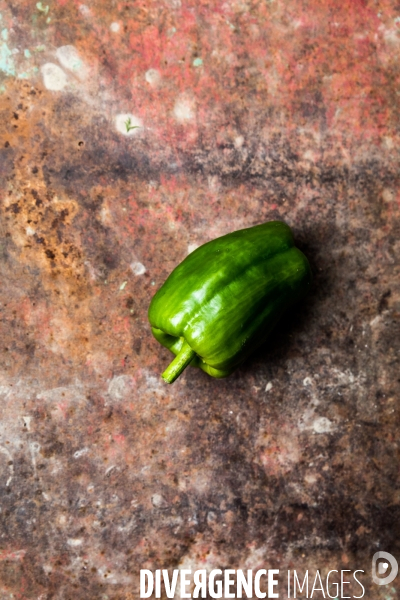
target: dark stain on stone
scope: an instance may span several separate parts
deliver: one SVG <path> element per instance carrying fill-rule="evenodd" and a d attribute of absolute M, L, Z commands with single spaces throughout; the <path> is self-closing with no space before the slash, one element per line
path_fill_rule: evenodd
<path fill-rule="evenodd" d="M 5 210 L 11 210 L 14 214 L 18 214 L 21 210 L 21 209 L 18 203 L 13 203 Z"/>
<path fill-rule="evenodd" d="M 45 252 L 46 256 L 52 260 L 56 259 L 55 258 L 55 253 L 50 249 L 46 249 Z"/>
<path fill-rule="evenodd" d="M 45 444 L 41 449 L 41 453 L 45 458 L 49 458 L 52 456 L 56 455 L 60 455 L 63 453 L 65 445 L 64 443 L 58 440 Z"/>
<path fill-rule="evenodd" d="M 128 309 L 131 309 L 134 305 L 134 299 L 130 296 L 126 299 L 125 304 Z"/>
<path fill-rule="evenodd" d="M 391 295 L 391 290 L 387 290 L 387 291 L 383 293 L 381 297 L 379 302 L 378 309 L 379 314 L 380 314 L 385 310 L 388 308 L 388 299 Z"/>

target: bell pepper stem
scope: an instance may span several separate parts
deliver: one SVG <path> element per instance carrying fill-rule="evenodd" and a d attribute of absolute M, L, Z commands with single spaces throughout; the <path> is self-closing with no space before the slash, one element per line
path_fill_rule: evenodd
<path fill-rule="evenodd" d="M 169 384 L 173 383 L 181 374 L 184 370 L 190 363 L 196 355 L 195 351 L 192 349 L 186 341 L 184 341 L 181 349 L 177 355 L 167 368 L 162 374 L 162 378 Z"/>

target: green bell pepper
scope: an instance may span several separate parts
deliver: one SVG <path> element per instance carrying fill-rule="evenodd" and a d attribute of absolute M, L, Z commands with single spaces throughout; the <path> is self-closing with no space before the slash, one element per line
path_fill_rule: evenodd
<path fill-rule="evenodd" d="M 311 270 L 307 259 L 301 251 L 295 247 L 292 233 L 288 225 L 278 220 L 233 232 L 206 243 L 191 253 L 173 271 L 152 299 L 149 309 L 149 319 L 153 334 L 160 343 L 177 355 L 162 375 L 166 382 L 172 383 L 189 364 L 200 368 L 213 377 L 226 377 L 259 346 L 264 342 L 283 313 L 294 303 L 304 297 L 311 285 Z"/>

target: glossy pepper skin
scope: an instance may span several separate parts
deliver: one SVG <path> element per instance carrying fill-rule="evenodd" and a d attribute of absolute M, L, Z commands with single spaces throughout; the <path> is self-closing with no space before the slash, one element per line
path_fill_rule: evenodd
<path fill-rule="evenodd" d="M 236 231 L 208 242 L 189 254 L 173 271 L 152 299 L 149 309 L 149 319 L 154 337 L 177 356 L 162 375 L 167 383 L 172 383 L 189 364 L 200 368 L 213 377 L 226 377 L 259 346 L 264 342 L 283 313 L 293 304 L 305 296 L 310 287 L 312 278 L 308 260 L 300 250 L 295 247 L 292 233 L 288 225 L 279 221 L 273 221 L 249 228 Z"/>

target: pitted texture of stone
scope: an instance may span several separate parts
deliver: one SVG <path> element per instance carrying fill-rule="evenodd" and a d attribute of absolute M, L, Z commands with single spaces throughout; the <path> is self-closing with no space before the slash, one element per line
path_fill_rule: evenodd
<path fill-rule="evenodd" d="M 0 1 L 0 312 L 0 598 L 118 600 L 138 597 L 139 569 L 214 568 L 304 570 L 363 569 L 366 598 L 398 598 L 397 589 L 372 584 L 369 565 L 376 550 L 390 551 L 400 559 L 400 496 L 398 430 L 400 410 L 400 257 L 399 82 L 400 12 L 394 0 L 323 1 L 225 2 L 158 0 L 135 3 L 34 3 L 23 0 L 13 4 Z M 190 367 L 171 387 L 159 378 L 171 357 L 151 336 L 146 314 L 151 297 L 172 269 L 197 246 L 219 235 L 271 219 L 285 219 L 312 265 L 315 280 L 311 295 L 286 318 L 267 345 L 227 380 L 215 380 Z"/>

